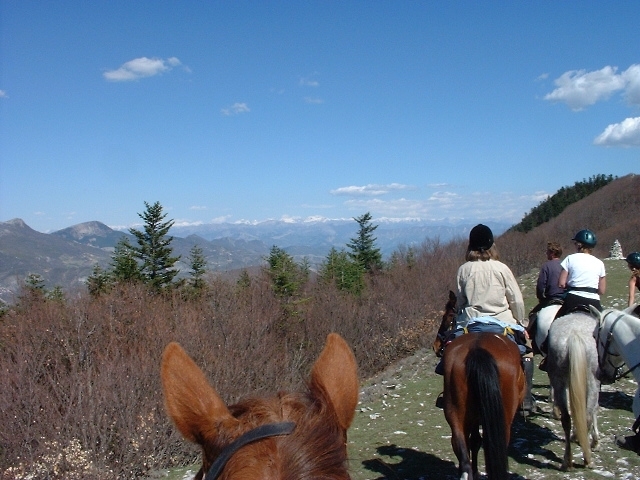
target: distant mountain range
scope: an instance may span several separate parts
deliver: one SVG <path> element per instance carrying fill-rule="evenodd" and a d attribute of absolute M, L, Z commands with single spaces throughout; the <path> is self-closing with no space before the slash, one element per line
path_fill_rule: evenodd
<path fill-rule="evenodd" d="M 313 268 L 323 261 L 331 248 L 343 249 L 358 232 L 358 224 L 352 220 L 319 220 L 302 222 L 268 221 L 253 224 L 243 223 L 238 224 L 224 223 L 193 226 L 174 226 L 169 233 L 174 237 L 172 244 L 174 253 L 182 257 L 177 266 L 183 273 L 189 270 L 189 252 L 194 245 L 199 245 L 208 262 L 207 269 L 214 272 L 227 272 L 262 264 L 272 246 L 277 245 L 298 260 L 306 257 Z M 35 231 L 19 218 L 0 223 L 0 299 L 12 303 L 16 292 L 29 274 L 34 273 L 41 275 L 48 289 L 58 285 L 67 291 L 84 286 L 87 278 L 96 264 L 108 268 L 115 245 L 123 235 L 130 236 L 132 245 L 137 242 L 128 232 L 117 231 L 98 221 L 82 223 L 48 234 Z M 381 221 L 372 222 L 379 227 L 374 232 L 377 239 L 376 244 L 386 258 L 400 246 L 420 245 L 427 239 L 438 239 L 445 242 L 458 237 L 465 237 L 473 224 L 438 224 L 420 221 Z M 490 224 L 497 235 L 511 226 L 503 224 Z"/>

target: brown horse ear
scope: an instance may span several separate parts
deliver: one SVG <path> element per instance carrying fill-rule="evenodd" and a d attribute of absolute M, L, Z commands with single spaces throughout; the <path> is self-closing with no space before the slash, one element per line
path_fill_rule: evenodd
<path fill-rule="evenodd" d="M 346 430 L 351 426 L 358 400 L 358 380 L 356 360 L 351 349 L 341 336 L 335 333 L 331 333 L 327 337 L 325 345 L 311 372 L 311 386 L 317 385 L 325 391 L 336 413 L 341 427 Z"/>
<path fill-rule="evenodd" d="M 204 374 L 178 343 L 172 342 L 165 349 L 162 357 L 161 368 L 161 375 L 166 409 L 178 429 L 187 440 L 197 443 L 207 438 L 218 435 L 218 425 L 228 424 L 236 421 L 232 416 L 223 401 L 207 380 Z"/>

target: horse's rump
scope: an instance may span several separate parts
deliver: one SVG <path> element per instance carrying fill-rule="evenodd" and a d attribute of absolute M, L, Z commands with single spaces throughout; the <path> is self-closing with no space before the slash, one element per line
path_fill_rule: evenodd
<path fill-rule="evenodd" d="M 525 395 L 525 382 L 519 349 L 514 342 L 503 336 L 491 333 L 468 333 L 453 340 L 446 349 L 444 355 L 444 413 L 452 431 L 452 445 L 460 463 L 460 469 L 468 475 L 473 475 L 473 471 L 477 469 L 477 453 L 482 443 L 485 450 L 486 467 L 490 478 L 508 478 L 507 446 L 509 442 L 511 423 Z M 483 438 L 480 440 L 479 426 L 482 425 Z"/>
<path fill-rule="evenodd" d="M 565 439 L 565 453 L 562 466 L 565 470 L 573 466 L 573 458 L 571 450 L 571 425 L 573 420 L 577 439 L 583 451 L 586 466 L 591 466 L 591 447 L 588 437 L 590 432 L 594 446 L 598 443 L 597 420 L 596 416 L 600 383 L 597 378 L 598 368 L 598 356 L 595 338 L 598 323 L 593 315 L 577 312 L 556 318 L 549 329 L 548 373 L 554 396 L 554 403 L 560 410 Z M 569 395 L 569 402 L 567 402 L 567 391 Z"/>

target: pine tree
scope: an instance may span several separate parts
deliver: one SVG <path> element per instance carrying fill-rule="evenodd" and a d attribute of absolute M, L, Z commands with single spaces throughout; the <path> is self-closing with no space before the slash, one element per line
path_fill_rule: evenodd
<path fill-rule="evenodd" d="M 308 265 L 304 264 L 301 266 L 296 263 L 292 256 L 287 253 L 282 249 L 274 245 L 271 249 L 267 258 L 268 268 L 268 272 L 271 279 L 273 289 L 278 296 L 289 298 L 299 293 L 302 284 L 307 280 L 309 271 Z"/>
<path fill-rule="evenodd" d="M 371 220 L 372 218 L 369 212 L 353 219 L 358 223 L 359 228 L 357 237 L 351 239 L 347 246 L 351 251 L 348 255 L 363 268 L 367 272 L 378 270 L 382 268 L 382 257 L 380 249 L 375 246 L 375 242 L 377 238 L 373 236 L 373 232 L 378 228 L 378 225 L 372 225 Z"/>
<path fill-rule="evenodd" d="M 195 244 L 191 249 L 189 259 L 191 271 L 190 274 L 191 277 L 190 282 L 190 286 L 197 291 L 201 291 L 205 286 L 204 275 L 206 272 L 207 261 L 204 255 L 202 248 Z"/>
<path fill-rule="evenodd" d="M 140 267 L 136 259 L 136 255 L 133 247 L 130 243 L 128 237 L 123 236 L 116 245 L 112 256 L 110 276 L 113 281 L 117 283 L 137 282 L 142 280 Z"/>
<path fill-rule="evenodd" d="M 108 271 L 96 264 L 93 269 L 86 282 L 89 293 L 91 296 L 96 297 L 109 291 L 112 285 L 113 280 L 111 272 Z"/>
<path fill-rule="evenodd" d="M 141 263 L 140 272 L 145 283 L 158 290 L 170 285 L 179 271 L 173 267 L 180 257 L 172 257 L 173 250 L 170 245 L 174 237 L 166 235 L 175 221 L 164 221 L 166 216 L 160 203 L 156 202 L 152 205 L 145 202 L 145 213 L 138 214 L 144 222 L 144 232 L 131 227 L 130 233 L 136 237 L 138 246 L 132 247 L 135 256 Z"/>
<path fill-rule="evenodd" d="M 332 247 L 325 261 L 320 267 L 319 276 L 324 281 L 334 283 L 339 290 L 348 291 L 358 296 L 364 288 L 364 280 L 363 276 L 365 271 L 359 263 L 352 261 L 345 250 L 338 251 L 335 247 Z"/>

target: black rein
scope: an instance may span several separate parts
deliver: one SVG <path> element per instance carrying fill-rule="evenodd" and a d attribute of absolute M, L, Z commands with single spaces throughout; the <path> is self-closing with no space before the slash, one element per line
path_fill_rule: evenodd
<path fill-rule="evenodd" d="M 205 480 L 213 480 L 217 479 L 231 456 L 244 446 L 258 440 L 275 436 L 286 435 L 291 434 L 296 426 L 294 422 L 281 422 L 277 423 L 266 424 L 255 428 L 245 433 L 232 442 L 223 449 L 220 454 L 213 463 L 205 476 Z"/>

